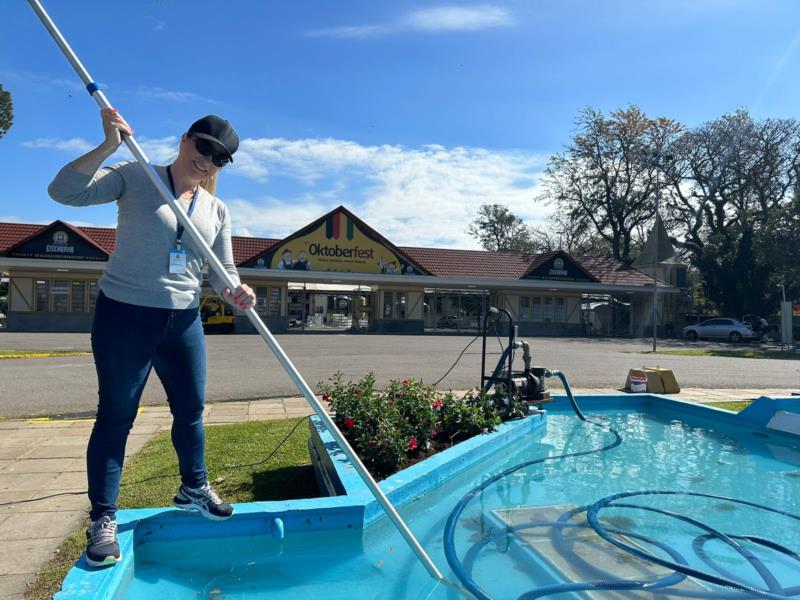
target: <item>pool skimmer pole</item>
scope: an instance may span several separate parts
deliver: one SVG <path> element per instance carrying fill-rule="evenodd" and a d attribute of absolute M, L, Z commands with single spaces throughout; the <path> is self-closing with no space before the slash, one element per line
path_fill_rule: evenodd
<path fill-rule="evenodd" d="M 253 306 L 244 312 L 302 394 L 347 456 L 362 479 L 399 531 L 409 546 L 433 578 L 468 597 L 474 597 L 456 583 L 443 576 L 351 447 L 315 396 L 313 392 L 256 312 Z M 133 136 L 123 135 L 123 140 L 145 172 L 207 261 L 210 267 L 220 278 L 225 286 L 231 290 L 236 289 L 236 284 L 186 214 L 173 197 L 166 185 L 160 178 Z M 38 0 L 28 0 L 29 4 L 52 37 L 85 85 L 88 92 L 101 108 L 113 108 L 108 100 L 89 74 Z"/>

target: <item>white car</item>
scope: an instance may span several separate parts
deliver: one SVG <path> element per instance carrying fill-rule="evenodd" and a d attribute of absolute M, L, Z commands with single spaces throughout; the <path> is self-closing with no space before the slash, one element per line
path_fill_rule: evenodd
<path fill-rule="evenodd" d="M 683 336 L 690 341 L 694 341 L 698 339 L 725 339 L 735 343 L 750 340 L 758 340 L 760 336 L 756 333 L 747 325 L 738 320 L 730 318 L 713 318 L 698 324 L 688 326 L 683 329 Z"/>

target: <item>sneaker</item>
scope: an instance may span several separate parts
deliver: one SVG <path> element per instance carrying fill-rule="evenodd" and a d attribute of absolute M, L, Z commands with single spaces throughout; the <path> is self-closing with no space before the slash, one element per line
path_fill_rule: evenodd
<path fill-rule="evenodd" d="M 230 517 L 234 514 L 234 509 L 227 503 L 222 500 L 210 485 L 207 483 L 200 488 L 194 489 L 181 485 L 173 500 L 173 504 L 178 508 L 188 510 L 197 510 L 206 518 L 219 521 L 224 520 Z"/>
<path fill-rule="evenodd" d="M 117 522 L 113 516 L 104 516 L 92 522 L 86 532 L 87 544 L 85 553 L 87 564 L 92 567 L 102 567 L 116 564 L 122 559 L 117 538 Z"/>

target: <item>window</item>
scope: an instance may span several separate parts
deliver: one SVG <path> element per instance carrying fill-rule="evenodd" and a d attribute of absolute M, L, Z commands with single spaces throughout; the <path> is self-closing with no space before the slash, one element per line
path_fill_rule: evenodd
<path fill-rule="evenodd" d="M 383 308 L 383 319 L 391 319 L 393 315 L 393 292 L 384 292 L 383 297 L 384 297 Z"/>
<path fill-rule="evenodd" d="M 78 313 L 86 312 L 86 282 L 78 280 L 76 281 L 72 281 L 71 298 L 71 312 Z"/>
<path fill-rule="evenodd" d="M 542 320 L 542 312 L 541 297 L 532 297 L 532 305 L 531 320 L 537 322 Z"/>
<path fill-rule="evenodd" d="M 520 320 L 525 321 L 530 321 L 530 297 L 522 296 L 520 299 Z"/>
<path fill-rule="evenodd" d="M 566 302 L 564 297 L 556 297 L 555 314 L 555 322 L 562 322 L 566 321 Z"/>
<path fill-rule="evenodd" d="M 553 322 L 553 297 L 544 297 L 544 322 Z"/>
<path fill-rule="evenodd" d="M 97 281 L 58 279 L 51 280 L 43 279 L 35 281 L 35 298 L 34 311 L 39 312 L 46 312 L 76 314 L 84 314 L 94 311 L 97 298 L 100 290 Z"/>
<path fill-rule="evenodd" d="M 68 280 L 53 280 L 51 288 L 52 312 L 59 313 L 64 313 L 69 312 L 70 306 L 70 285 Z"/>
<path fill-rule="evenodd" d="M 280 288 L 269 288 L 269 294 L 268 305 L 267 307 L 269 316 L 280 316 L 281 312 L 281 304 L 282 296 Z"/>
<path fill-rule="evenodd" d="M 406 319 L 406 292 L 395 292 L 387 291 L 383 293 L 383 319 Z"/>
<path fill-rule="evenodd" d="M 35 284 L 35 312 L 49 312 L 49 280 L 37 280 Z"/>
<path fill-rule="evenodd" d="M 256 287 L 256 312 L 262 316 L 280 316 L 281 312 L 281 303 L 282 297 L 281 288 Z"/>
<path fill-rule="evenodd" d="M 394 318 L 399 319 L 406 319 L 406 292 L 395 292 L 395 309 Z"/>
<path fill-rule="evenodd" d="M 96 280 L 89 282 L 89 312 L 94 312 L 95 307 L 97 298 L 100 290 Z"/>

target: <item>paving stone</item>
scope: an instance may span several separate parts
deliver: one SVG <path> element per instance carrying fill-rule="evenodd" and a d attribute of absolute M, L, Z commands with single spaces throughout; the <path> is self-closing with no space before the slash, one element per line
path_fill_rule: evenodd
<path fill-rule="evenodd" d="M 59 428 L 58 432 L 50 428 L 34 427 L 36 428 L 30 428 L 11 430 L 3 434 L 2 440 L 18 440 L 26 442 L 30 440 L 43 439 L 49 438 L 55 435 L 59 435 L 61 430 L 65 430 L 69 428 Z M 16 445 L 14 444 L 6 444 L 9 445 Z"/>
<path fill-rule="evenodd" d="M 20 439 L 15 437 L 11 437 L 15 434 L 12 434 L 7 437 L 4 435 L 0 440 L 0 450 L 7 448 L 25 448 L 29 450 L 38 446 L 48 438 L 34 438 Z"/>
<path fill-rule="evenodd" d="M 7 447 L 0 447 L 0 459 L 16 459 L 22 457 L 33 449 L 33 447 L 23 446 L 11 446 Z"/>
<path fill-rule="evenodd" d="M 52 512 L 33 512 L 25 513 L 23 518 L 9 517 L 0 528 L 0 542 L 28 540 L 41 535 L 62 540 L 74 531 L 86 514 L 82 509 L 72 511 L 61 511 L 56 518 Z"/>
<path fill-rule="evenodd" d="M 18 575 L 0 575 L 0 598 L 7 600 L 21 600 L 27 588 L 27 582 L 31 579 L 30 575 L 24 574 Z"/>
<path fill-rule="evenodd" d="M 14 465 L 5 469 L 4 473 L 61 473 L 66 470 L 69 465 L 74 462 L 75 458 L 65 458 L 37 459 L 30 458 L 26 459 L 21 459 L 14 461 L 0 461 L 0 471 L 2 471 L 2 462 L 10 462 Z"/>
<path fill-rule="evenodd" d="M 56 489 L 73 490 L 78 491 L 87 489 L 88 484 L 87 479 L 87 475 L 85 471 L 76 471 L 74 472 L 64 472 L 58 475 L 52 482 L 51 487 Z"/>
<path fill-rule="evenodd" d="M 28 491 L 46 489 L 55 477 L 53 473 L 8 473 L 2 472 L 0 475 L 0 492 L 18 491 Z"/>
<path fill-rule="evenodd" d="M 82 491 L 78 492 L 74 490 L 45 490 L 29 497 L 37 500 L 18 504 L 17 503 L 15 511 L 20 513 L 43 512 L 54 512 L 58 513 L 66 511 L 88 510 L 89 504 L 86 493 Z"/>
<path fill-rule="evenodd" d="M 27 421 L 28 429 L 63 429 L 71 427 L 74 421 L 72 420 L 40 420 L 32 419 Z"/>
<path fill-rule="evenodd" d="M 47 440 L 40 444 L 40 447 L 53 447 L 76 446 L 83 444 L 84 446 L 88 444 L 89 435 L 88 433 L 79 437 L 74 435 L 64 436 L 58 436 Z"/>
<path fill-rule="evenodd" d="M 5 541 L 0 545 L 0 575 L 8 575 L 35 574 L 44 562 L 51 557 L 62 540 L 61 538 L 36 538 L 36 539 Z"/>
<path fill-rule="evenodd" d="M 80 441 L 79 443 L 70 445 L 48 446 L 42 446 L 34 449 L 24 458 L 77 458 L 85 455 L 86 449 L 86 445 L 85 441 Z"/>
<path fill-rule="evenodd" d="M 78 458 L 76 459 L 72 459 L 72 462 L 62 471 L 67 472 L 71 472 L 86 471 L 87 467 L 85 458 Z"/>
<path fill-rule="evenodd" d="M 211 417 L 205 422 L 208 424 L 229 424 L 233 423 L 242 422 L 242 420 L 235 418 L 231 416 L 222 415 L 218 416 Z"/>
<path fill-rule="evenodd" d="M 163 428 L 163 425 L 157 424 L 142 424 L 136 423 L 132 429 L 130 435 L 140 435 L 151 434 L 155 433 L 159 431 Z"/>

